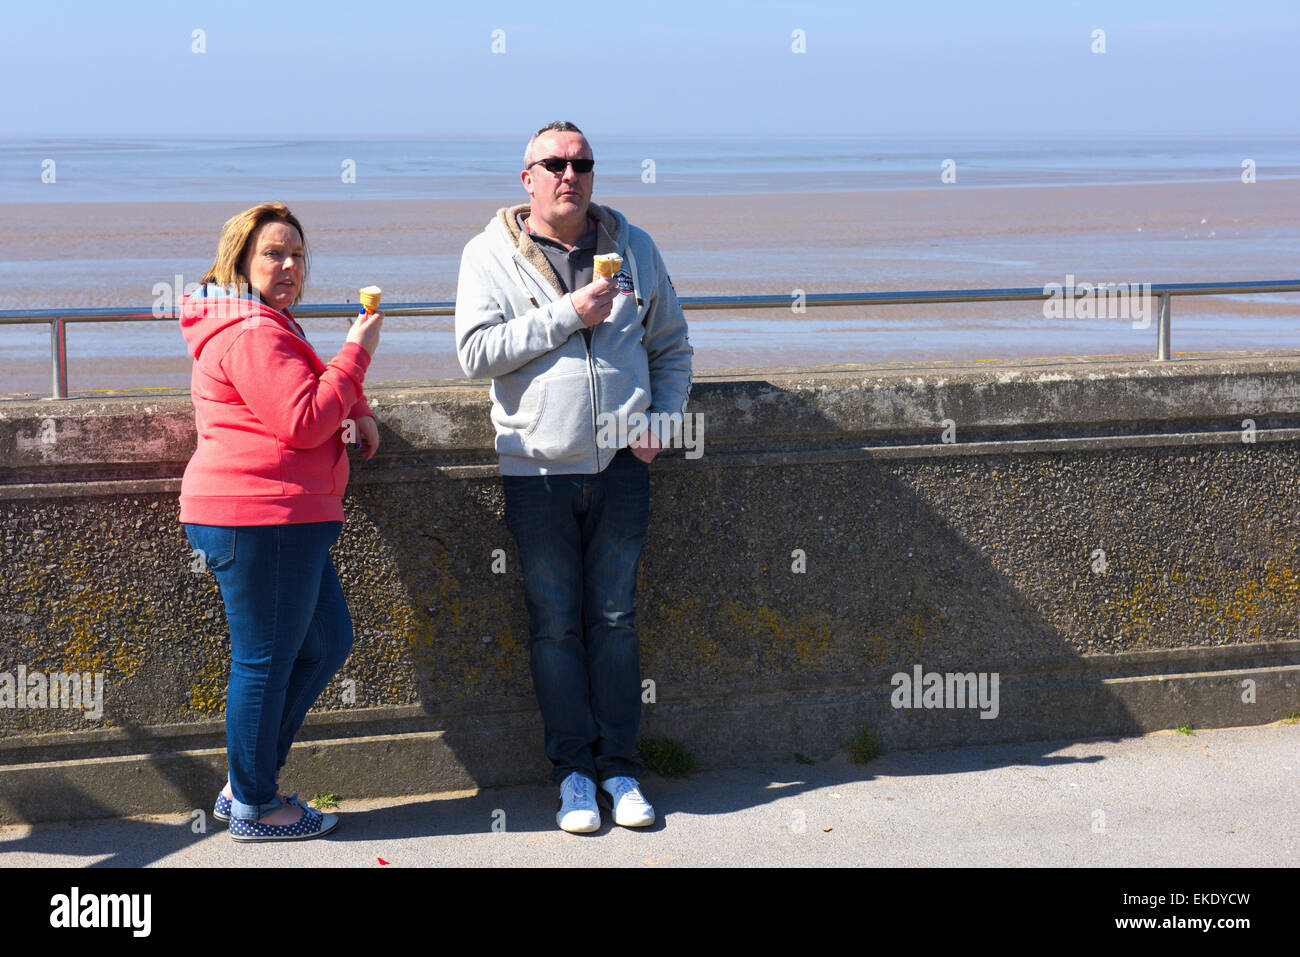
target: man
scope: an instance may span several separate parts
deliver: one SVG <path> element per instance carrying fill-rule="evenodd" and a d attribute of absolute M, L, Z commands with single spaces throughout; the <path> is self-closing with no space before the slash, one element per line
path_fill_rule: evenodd
<path fill-rule="evenodd" d="M 621 826 L 649 826 L 656 819 L 636 780 L 643 768 L 635 753 L 641 691 L 634 603 L 638 561 L 648 522 L 649 464 L 680 422 L 690 390 L 692 353 L 686 323 L 660 254 L 649 236 L 613 209 L 591 203 L 594 156 L 584 134 L 570 122 L 546 125 L 528 142 L 521 179 L 531 202 L 503 210 L 464 248 L 456 298 L 456 334 L 459 360 L 468 377 L 492 377 L 492 413 L 506 505 L 506 521 L 518 545 L 530 623 L 530 661 L 554 782 L 562 786 L 558 826 L 574 833 L 600 828 L 596 781 Z M 614 278 L 593 275 L 593 256 L 608 253 L 622 257 L 622 268 Z"/>

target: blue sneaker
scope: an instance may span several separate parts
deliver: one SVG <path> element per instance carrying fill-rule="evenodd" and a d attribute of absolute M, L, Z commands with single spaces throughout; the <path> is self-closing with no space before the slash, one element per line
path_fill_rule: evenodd
<path fill-rule="evenodd" d="M 285 804 L 304 808 L 304 816 L 292 825 L 267 825 L 254 821 L 230 820 L 229 832 L 233 840 L 240 842 L 259 842 L 310 839 L 327 834 L 335 828 L 338 822 L 338 815 L 317 811 L 298 799 L 298 794 L 285 798 Z"/>

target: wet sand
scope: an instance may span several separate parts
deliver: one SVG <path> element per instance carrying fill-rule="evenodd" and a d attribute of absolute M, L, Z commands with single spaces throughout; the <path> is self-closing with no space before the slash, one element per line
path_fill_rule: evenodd
<path fill-rule="evenodd" d="M 769 294 L 1036 286 L 1064 281 L 1175 282 L 1300 279 L 1300 189 L 1295 181 L 974 189 L 955 186 L 882 192 L 766 195 L 601 197 L 655 237 L 680 295 Z M 699 369 L 864 361 L 1148 352 L 1154 349 L 1154 325 L 1140 331 L 1124 320 L 1045 320 L 1038 302 L 861 308 L 688 313 Z M 221 224 L 238 209 L 229 203 L 25 203 L 0 206 L 7 226 L 0 238 L 0 309 L 151 305 L 157 284 L 195 281 L 212 259 Z M 453 300 L 461 249 L 500 206 L 521 200 L 506 192 L 494 199 L 291 202 L 307 231 L 313 258 L 307 301 L 340 302 L 371 281 L 384 287 L 386 302 Z M 188 385 L 189 364 L 177 329 L 164 323 L 75 325 L 70 332 L 69 386 L 79 389 Z M 1300 349 L 1300 294 L 1177 298 L 1172 314 L 1176 350 Z M 450 319 L 390 319 L 370 381 L 458 377 Z M 49 335 L 45 327 L 0 326 L 0 394 L 49 390 Z M 316 320 L 306 328 L 326 357 L 342 342 L 344 320 Z"/>

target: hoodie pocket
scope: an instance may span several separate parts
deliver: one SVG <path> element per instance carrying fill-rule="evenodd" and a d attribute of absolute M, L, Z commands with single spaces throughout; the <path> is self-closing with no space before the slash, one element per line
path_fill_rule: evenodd
<path fill-rule="evenodd" d="M 521 451 L 526 455 L 548 461 L 563 460 L 588 452 L 592 446 L 593 423 L 589 379 L 585 372 L 542 379 L 534 384 L 538 392 L 537 405 L 530 424 L 520 435 Z"/>
<path fill-rule="evenodd" d="M 281 486 L 285 495 L 319 495 L 340 494 L 346 484 L 348 463 L 346 452 L 340 437 L 336 435 L 321 445 L 310 449 L 298 449 L 280 445 Z"/>

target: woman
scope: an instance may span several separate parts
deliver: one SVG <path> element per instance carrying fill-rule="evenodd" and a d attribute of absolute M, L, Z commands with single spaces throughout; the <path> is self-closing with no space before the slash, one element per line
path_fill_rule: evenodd
<path fill-rule="evenodd" d="M 350 615 L 328 551 L 341 532 L 343 495 L 349 472 L 345 442 L 360 442 L 367 460 L 378 450 L 378 429 L 362 391 L 363 378 L 379 339 L 383 313 L 359 315 L 337 356 L 323 364 L 288 311 L 301 297 L 309 263 L 302 225 L 284 204 L 266 203 L 244 211 L 225 223 L 214 264 L 203 277 L 204 286 L 182 303 L 180 323 L 194 362 L 191 387 L 199 442 L 182 479 L 180 518 L 195 553 L 216 574 L 227 613 L 233 655 L 226 712 L 229 779 L 214 807 L 214 817 L 230 821 L 230 834 L 237 842 L 300 839 L 324 835 L 337 824 L 337 815 L 323 814 L 292 797 L 280 798 L 276 781 L 304 716 L 349 655 L 353 635 Z"/>

